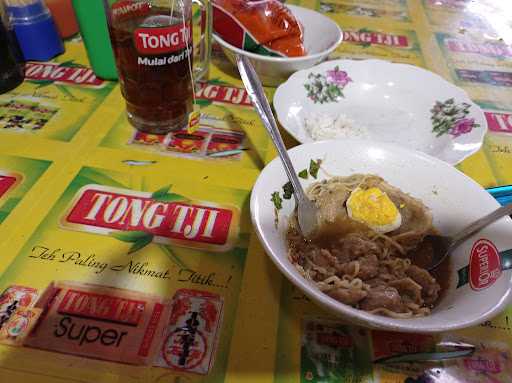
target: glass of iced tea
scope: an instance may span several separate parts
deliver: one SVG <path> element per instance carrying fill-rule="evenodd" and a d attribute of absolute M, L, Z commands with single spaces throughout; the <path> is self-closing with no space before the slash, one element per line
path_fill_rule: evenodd
<path fill-rule="evenodd" d="M 162 134 L 185 127 L 188 121 L 188 117 L 193 108 L 193 100 L 194 82 L 200 81 L 207 73 L 211 49 L 211 6 L 209 0 L 104 0 L 110 34 L 118 71 L 121 90 L 126 103 L 128 119 L 135 128 L 141 131 L 154 134 Z M 201 16 L 199 46 L 197 54 L 193 54 L 192 31 L 192 3 L 198 4 Z"/>

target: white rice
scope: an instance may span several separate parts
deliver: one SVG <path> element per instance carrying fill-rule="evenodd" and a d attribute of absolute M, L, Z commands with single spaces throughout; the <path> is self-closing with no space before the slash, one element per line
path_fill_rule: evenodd
<path fill-rule="evenodd" d="M 327 114 L 313 113 L 303 119 L 306 132 L 311 136 L 314 141 L 331 139 L 354 138 L 369 138 L 369 133 L 365 126 L 356 126 L 353 120 L 349 119 L 346 115 L 342 114 L 335 116 Z"/>

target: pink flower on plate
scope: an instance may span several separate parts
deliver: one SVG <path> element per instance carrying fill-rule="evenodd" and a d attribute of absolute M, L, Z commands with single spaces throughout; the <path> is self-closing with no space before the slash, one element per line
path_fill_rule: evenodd
<path fill-rule="evenodd" d="M 455 124 L 451 129 L 449 133 L 455 137 L 471 132 L 475 124 L 475 120 L 472 118 L 464 118 L 455 122 Z"/>
<path fill-rule="evenodd" d="M 347 72 L 339 70 L 338 66 L 333 70 L 328 70 L 327 73 L 327 78 L 328 82 L 335 84 L 339 86 L 344 87 L 350 82 L 353 80 L 348 76 Z"/>

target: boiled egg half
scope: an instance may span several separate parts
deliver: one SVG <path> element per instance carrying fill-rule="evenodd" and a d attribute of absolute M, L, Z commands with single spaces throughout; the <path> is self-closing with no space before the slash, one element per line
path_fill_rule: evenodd
<path fill-rule="evenodd" d="M 365 224 L 375 231 L 381 233 L 385 233 L 390 232 L 399 228 L 402 222 L 402 217 L 398 209 L 385 192 L 376 187 L 365 189 L 358 187 L 352 191 L 346 203 L 348 216 L 354 220 Z"/>

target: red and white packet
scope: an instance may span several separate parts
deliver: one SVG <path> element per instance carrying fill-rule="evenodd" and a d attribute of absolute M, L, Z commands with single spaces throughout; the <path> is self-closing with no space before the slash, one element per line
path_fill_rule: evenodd
<path fill-rule="evenodd" d="M 153 365 L 191 373 L 207 375 L 213 366 L 223 314 L 224 303 L 222 297 L 216 294 L 197 290 L 179 289 L 173 297 L 169 319 L 160 348 Z"/>
<path fill-rule="evenodd" d="M 35 303 L 38 297 L 38 292 L 36 288 L 14 285 L 7 288 L 0 296 L 0 329 L 18 309 L 32 307 Z"/>

